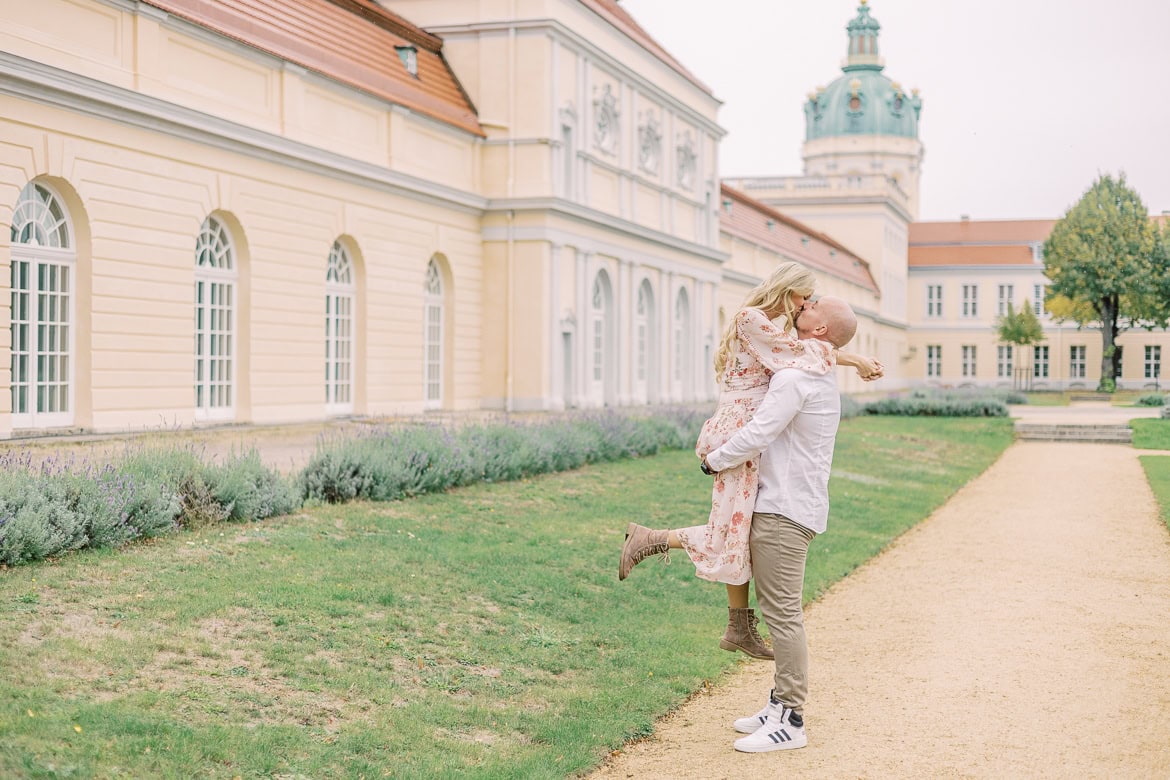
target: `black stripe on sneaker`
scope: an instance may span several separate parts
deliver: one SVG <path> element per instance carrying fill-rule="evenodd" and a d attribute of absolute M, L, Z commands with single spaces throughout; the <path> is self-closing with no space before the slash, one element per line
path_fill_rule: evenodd
<path fill-rule="evenodd" d="M 783 742 L 792 741 L 792 737 L 784 730 L 783 729 L 771 733 L 767 736 L 776 744 Z"/>

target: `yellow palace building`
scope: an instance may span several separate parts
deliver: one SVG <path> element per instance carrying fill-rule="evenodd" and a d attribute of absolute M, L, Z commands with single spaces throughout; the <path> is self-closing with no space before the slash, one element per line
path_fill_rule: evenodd
<path fill-rule="evenodd" d="M 722 326 L 748 290 L 783 259 L 804 260 L 819 272 L 824 290 L 846 295 L 864 312 L 877 312 L 878 289 L 866 262 L 832 239 L 719 183 L 717 98 L 611 0 L 548 0 L 520 3 L 335 0 L 45 0 L 0 2 L 0 260 L 10 287 L 3 296 L 0 436 L 219 423 L 266 423 L 443 410 L 537 410 L 711 400 L 715 392 L 710 363 Z"/>
<path fill-rule="evenodd" d="M 804 262 L 818 274 L 819 292 L 845 296 L 860 314 L 855 350 L 878 356 L 888 367 L 881 389 L 963 381 L 949 347 L 917 309 L 922 293 L 910 258 L 923 150 L 917 134 L 921 99 L 882 72 L 877 25 L 864 1 L 848 27 L 848 54 L 839 78 L 808 97 L 804 175 L 722 181 L 719 166 L 719 99 L 610 0 L 0 0 L 0 284 L 0 427 L 0 437 L 232 423 L 271 423 L 472 410 L 531 411 L 713 401 L 716 390 L 711 364 L 721 331 L 747 292 L 785 259 Z M 939 376 L 926 376 L 929 345 L 944 345 Z M 864 389 L 851 371 L 840 372 L 844 392 Z M 981 351 L 977 379 L 992 381 Z"/>

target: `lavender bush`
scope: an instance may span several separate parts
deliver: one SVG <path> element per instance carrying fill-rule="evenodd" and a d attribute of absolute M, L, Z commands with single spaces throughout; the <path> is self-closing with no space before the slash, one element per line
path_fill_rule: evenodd
<path fill-rule="evenodd" d="M 113 463 L 97 466 L 82 462 L 48 460 L 34 465 L 29 455 L 0 457 L 0 565 L 10 565 L 57 556 L 79 548 L 119 546 L 133 540 L 167 533 L 179 527 L 194 528 L 225 520 L 257 520 L 291 511 L 301 504 L 291 482 L 263 465 L 256 451 L 233 456 L 221 465 L 209 464 L 190 446 L 132 451 Z"/>
<path fill-rule="evenodd" d="M 220 464 L 209 462 L 200 449 L 187 445 L 132 450 L 106 465 L 55 461 L 33 464 L 30 455 L 0 457 L 0 565 L 12 565 L 56 556 L 84 547 L 109 547 L 183 528 L 194 529 L 225 521 L 258 520 L 296 510 L 305 498 L 335 503 L 361 498 L 378 501 L 394 500 L 480 481 L 501 481 L 692 446 L 707 412 L 686 408 L 662 408 L 642 413 L 596 412 L 450 428 L 435 424 L 406 424 L 376 428 L 363 435 L 324 441 L 294 483 L 263 464 L 256 450 L 234 454 Z"/>
<path fill-rule="evenodd" d="M 692 446 L 705 414 L 686 409 L 662 409 L 644 416 L 612 412 L 580 414 L 532 421 L 514 421 L 468 426 L 454 431 L 440 426 L 399 425 L 380 428 L 356 438 L 323 441 L 299 479 L 303 498 L 335 503 L 356 499 L 393 500 L 480 481 L 501 481 L 574 468 L 590 463 L 651 454 L 666 449 Z"/>

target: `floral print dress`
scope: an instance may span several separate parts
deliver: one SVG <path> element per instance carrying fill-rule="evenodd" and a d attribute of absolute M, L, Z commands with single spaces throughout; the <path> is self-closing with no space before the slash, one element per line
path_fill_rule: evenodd
<path fill-rule="evenodd" d="M 795 368 L 818 374 L 828 373 L 835 365 L 835 354 L 828 343 L 815 339 L 798 340 L 790 337 L 756 308 L 746 308 L 737 313 L 735 322 L 737 338 L 732 342 L 732 353 L 721 377 L 718 407 L 702 428 L 695 451 L 701 457 L 722 445 L 750 420 L 766 394 L 771 377 L 778 369 Z M 751 579 L 749 535 L 758 486 L 758 457 L 719 473 L 714 480 L 711 511 L 706 525 L 680 529 L 677 533 L 700 578 L 735 585 L 746 583 Z"/>

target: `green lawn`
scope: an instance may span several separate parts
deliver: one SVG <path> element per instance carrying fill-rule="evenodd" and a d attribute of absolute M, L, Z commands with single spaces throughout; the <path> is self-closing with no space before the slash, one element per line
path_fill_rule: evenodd
<path fill-rule="evenodd" d="M 1139 458 L 1145 471 L 1149 483 L 1159 505 L 1163 521 L 1170 527 L 1170 456 L 1151 456 L 1147 455 Z"/>
<path fill-rule="evenodd" d="M 1140 449 L 1153 449 L 1170 450 L 1170 419 L 1156 418 L 1140 418 L 1129 421 L 1133 432 L 1132 445 Z"/>
<path fill-rule="evenodd" d="M 646 561 L 623 584 L 616 581 L 617 553 L 628 520 L 661 527 L 703 522 L 712 484 L 697 471 L 693 453 L 682 451 L 511 483 L 485 485 L 394 503 L 320 507 L 258 524 L 218 526 L 116 551 L 90 552 L 0 572 L 0 777 L 563 777 L 586 771 L 624 741 L 650 733 L 654 721 L 739 661 L 716 646 L 726 619 L 723 588 L 697 580 L 683 554 L 668 565 Z M 866 560 L 988 466 L 1012 440 L 1011 421 L 865 417 L 843 422 L 838 444 L 829 533 L 813 542 L 805 594 L 813 596 Z"/>

